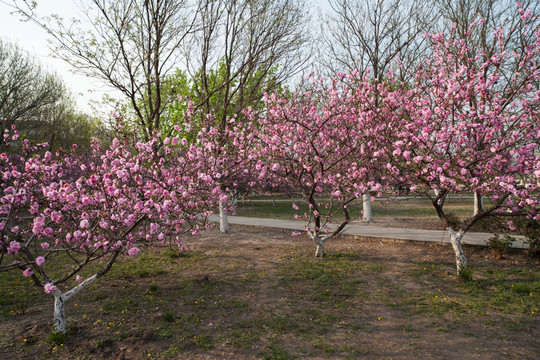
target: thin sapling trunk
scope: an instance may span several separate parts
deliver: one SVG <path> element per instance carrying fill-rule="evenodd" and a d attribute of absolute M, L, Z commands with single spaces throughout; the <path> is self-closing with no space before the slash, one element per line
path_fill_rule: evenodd
<path fill-rule="evenodd" d="M 372 216 L 371 197 L 369 193 L 369 192 L 362 195 L 363 205 L 363 220 L 369 222 L 373 221 L 372 220 Z"/>

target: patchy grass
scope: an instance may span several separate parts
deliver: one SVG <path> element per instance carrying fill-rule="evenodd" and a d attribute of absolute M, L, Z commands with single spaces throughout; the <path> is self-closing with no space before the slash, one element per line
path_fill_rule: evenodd
<path fill-rule="evenodd" d="M 40 358 L 47 359 L 96 359 L 114 356 L 138 359 L 212 358 L 277 359 L 340 358 L 346 359 L 399 357 L 411 359 L 435 357 L 494 358 L 504 351 L 522 359 L 533 359 L 540 344 L 537 336 L 539 324 L 540 271 L 538 261 L 513 253 L 503 260 L 494 260 L 487 249 L 468 249 L 475 272 L 472 281 L 462 283 L 455 275 L 451 248 L 442 246 L 392 245 L 354 241 L 346 238 L 330 242 L 324 260 L 311 257 L 314 245 L 306 239 L 293 240 L 283 232 L 256 228 L 243 228 L 228 235 L 209 232 L 189 241 L 192 252 L 180 254 L 173 251 L 150 252 L 118 262 L 107 276 L 66 303 L 70 331 L 64 339 L 51 332 L 52 300 L 41 288 L 28 287 L 27 279 L 16 273 L 0 274 L 0 357 L 12 359 Z"/>

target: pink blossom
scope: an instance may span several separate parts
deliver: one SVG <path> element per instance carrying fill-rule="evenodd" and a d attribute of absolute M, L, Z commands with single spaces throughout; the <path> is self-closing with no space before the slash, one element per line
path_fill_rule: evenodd
<path fill-rule="evenodd" d="M 135 218 L 135 216 L 133 214 L 129 214 L 125 220 L 124 221 L 124 225 L 129 226 L 134 222 Z"/>
<path fill-rule="evenodd" d="M 45 217 L 43 216 L 39 216 L 35 218 L 34 219 L 33 226 L 32 230 L 35 235 L 40 235 L 43 229 L 45 222 Z"/>
<path fill-rule="evenodd" d="M 50 283 L 46 283 L 48 284 L 45 284 L 44 289 L 46 293 L 50 293 L 53 292 L 57 290 L 57 287 Z"/>
<path fill-rule="evenodd" d="M 19 242 L 15 241 L 11 241 L 8 250 L 8 254 L 13 254 L 13 255 L 17 254 L 20 250 L 21 246 Z"/>
<path fill-rule="evenodd" d="M 133 247 L 128 250 L 128 255 L 133 256 L 137 255 L 140 251 L 140 249 L 136 247 Z"/>
<path fill-rule="evenodd" d="M 42 233 L 46 236 L 50 236 L 54 233 L 53 232 L 52 228 L 48 227 L 44 229 Z"/>
<path fill-rule="evenodd" d="M 35 259 L 35 261 L 36 265 L 40 267 L 45 263 L 45 258 L 41 256 L 40 256 Z"/>
<path fill-rule="evenodd" d="M 85 229 L 89 228 L 89 221 L 85 219 L 84 219 L 80 221 L 80 228 Z"/>
<path fill-rule="evenodd" d="M 51 220 L 55 222 L 56 223 L 60 223 L 62 221 L 62 217 L 61 213 L 54 211 L 52 211 L 51 214 Z"/>
<path fill-rule="evenodd" d="M 48 244 L 50 243 L 44 242 L 42 243 L 41 244 L 41 248 L 44 249 L 48 249 L 50 245 Z"/>
<path fill-rule="evenodd" d="M 29 268 L 27 268 L 23 271 L 23 275 L 26 277 L 31 277 L 33 275 L 33 271 Z"/>
<path fill-rule="evenodd" d="M 80 283 L 80 281 L 81 283 L 83 279 L 80 275 L 76 275 L 76 276 L 75 280 Z"/>

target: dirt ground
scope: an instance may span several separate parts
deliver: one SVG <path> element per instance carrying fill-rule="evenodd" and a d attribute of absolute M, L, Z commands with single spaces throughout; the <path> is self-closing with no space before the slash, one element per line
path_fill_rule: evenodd
<path fill-rule="evenodd" d="M 537 359 L 540 353 L 539 318 L 535 315 L 508 312 L 492 308 L 468 313 L 456 308 L 467 301 L 461 294 L 464 288 L 454 274 L 452 249 L 448 246 L 385 243 L 376 241 L 364 242 L 345 237 L 330 241 L 327 248 L 328 258 L 315 260 L 310 258 L 315 246 L 306 238 L 292 238 L 289 231 L 252 227 L 234 226 L 230 234 L 223 235 L 211 230 L 184 242 L 192 251 L 192 258 L 166 259 L 162 272 L 147 264 L 150 274 L 129 275 L 121 263 L 95 286 L 67 305 L 70 336 L 60 344 L 47 341 L 51 329 L 52 299 L 41 295 L 21 314 L 0 316 L 0 359 L 221 359 Z M 539 261 L 516 251 L 496 261 L 486 249 L 467 247 L 470 264 L 502 273 L 518 266 L 524 273 L 538 269 Z M 454 306 L 440 307 L 426 295 L 439 294 L 456 298 Z M 311 270 L 325 263 L 336 272 L 320 275 L 336 277 L 328 279 L 316 278 Z M 479 283 L 480 291 L 491 291 L 489 283 Z M 351 283 L 360 290 L 349 288 Z"/>

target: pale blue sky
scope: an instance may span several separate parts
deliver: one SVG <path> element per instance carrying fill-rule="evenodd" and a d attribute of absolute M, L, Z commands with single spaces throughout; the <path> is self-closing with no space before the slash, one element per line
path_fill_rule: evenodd
<path fill-rule="evenodd" d="M 45 31 L 41 29 L 34 23 L 21 21 L 21 16 L 12 13 L 14 9 L 10 8 L 6 3 L 11 3 L 11 0 L 0 0 L 0 36 L 5 39 L 18 43 L 19 46 L 37 58 L 49 71 L 56 72 L 64 81 L 71 90 L 76 98 L 78 106 L 85 111 L 90 111 L 88 104 L 90 100 L 100 100 L 103 94 L 112 91 L 108 88 L 104 87 L 102 83 L 86 77 L 78 75 L 70 71 L 71 67 L 63 61 L 52 57 L 48 44 L 49 37 Z M 77 15 L 77 8 L 74 0 L 38 0 L 38 4 L 37 13 L 41 16 L 55 13 L 66 19 L 72 18 Z M 325 8 L 327 5 L 327 0 L 306 0 L 315 7 L 320 7 Z"/>

